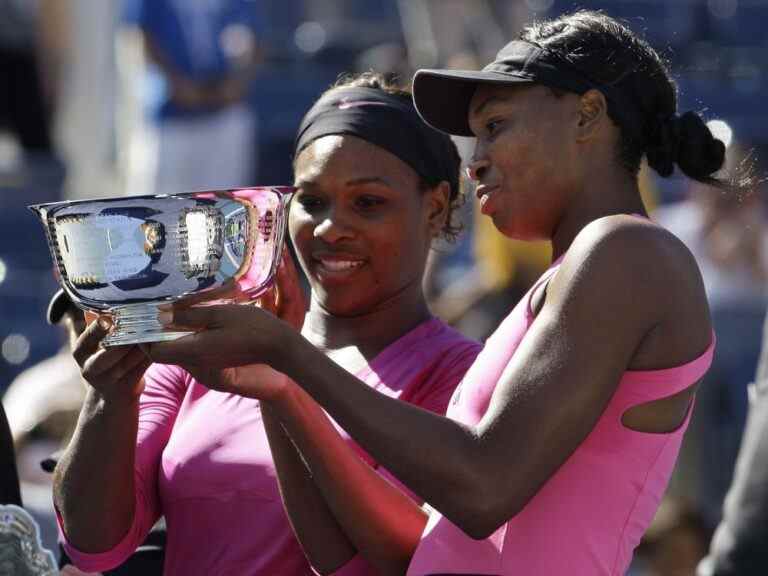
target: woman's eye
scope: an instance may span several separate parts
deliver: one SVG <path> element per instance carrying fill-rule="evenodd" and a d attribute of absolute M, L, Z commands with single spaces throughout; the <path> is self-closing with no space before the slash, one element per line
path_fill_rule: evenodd
<path fill-rule="evenodd" d="M 383 204 L 386 200 L 382 197 L 370 195 L 361 195 L 356 200 L 356 205 L 360 208 L 365 210 L 369 210 L 377 207 Z"/>
<path fill-rule="evenodd" d="M 305 211 L 310 213 L 317 212 L 323 209 L 325 202 L 321 197 L 315 195 L 309 194 L 302 194 L 296 197 L 296 201 L 302 206 Z"/>
<path fill-rule="evenodd" d="M 492 120 L 487 122 L 485 126 L 488 135 L 494 135 L 498 130 L 502 123 L 502 120 Z"/>

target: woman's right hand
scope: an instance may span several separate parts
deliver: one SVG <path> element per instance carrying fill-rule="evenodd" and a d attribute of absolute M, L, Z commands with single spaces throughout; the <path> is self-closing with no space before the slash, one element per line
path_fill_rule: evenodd
<path fill-rule="evenodd" d="M 101 315 L 87 327 L 77 340 L 73 350 L 73 356 L 80 368 L 83 379 L 103 398 L 135 400 L 141 394 L 143 387 L 143 374 L 153 361 L 136 345 L 120 346 L 105 348 L 100 345 L 109 332 L 113 322 L 109 316 Z"/>

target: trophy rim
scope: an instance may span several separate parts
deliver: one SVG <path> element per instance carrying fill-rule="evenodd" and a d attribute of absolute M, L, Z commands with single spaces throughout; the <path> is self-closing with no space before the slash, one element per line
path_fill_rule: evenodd
<path fill-rule="evenodd" d="M 27 205 L 27 208 L 33 211 L 38 211 L 44 208 L 54 208 L 61 205 L 73 206 L 97 202 L 116 202 L 128 200 L 157 199 L 180 197 L 188 197 L 200 194 L 223 193 L 264 189 L 274 191 L 283 196 L 290 196 L 297 188 L 291 185 L 256 185 L 251 186 L 205 189 L 172 193 L 96 197 L 71 200 L 59 200 L 51 202 Z"/>

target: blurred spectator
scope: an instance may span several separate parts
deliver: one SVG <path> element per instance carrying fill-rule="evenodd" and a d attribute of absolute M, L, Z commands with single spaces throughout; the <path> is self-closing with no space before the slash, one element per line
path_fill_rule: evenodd
<path fill-rule="evenodd" d="M 763 333 L 763 347 L 755 384 L 750 391 L 750 409 L 732 483 L 725 501 L 723 518 L 715 533 L 708 556 L 699 566 L 698 576 L 756 576 L 768 573 L 768 494 L 768 323 Z"/>
<path fill-rule="evenodd" d="M 687 501 L 670 498 L 665 498 L 645 535 L 641 544 L 636 551 L 636 557 L 630 572 L 630 576 L 693 576 L 698 562 L 706 550 L 709 534 L 701 516 Z"/>
<path fill-rule="evenodd" d="M 22 502 L 13 446 L 4 410 L 0 407 L 0 576 L 13 576 L 36 575 L 52 576 L 55 565 L 53 555 L 41 545 L 39 528 L 33 518 L 21 506 Z"/>
<path fill-rule="evenodd" d="M 0 0 L 0 72 L 3 78 L 3 87 L 0 91 L 0 126 L 9 129 L 17 138 L 25 152 L 38 153 L 49 153 L 51 149 L 51 141 L 48 109 L 44 100 L 44 96 L 38 63 L 38 24 L 37 3 L 26 0 Z"/>
<path fill-rule="evenodd" d="M 252 109 L 246 101 L 253 73 L 261 58 L 260 31 L 264 24 L 258 10 L 259 3 L 246 0 L 135 0 L 131 16 L 143 33 L 146 55 L 162 82 L 163 88 L 157 116 L 158 153 L 155 193 L 171 193 L 189 190 L 244 186 L 254 182 L 256 117 Z"/>
<path fill-rule="evenodd" d="M 64 442 L 73 429 L 85 395 L 85 388 L 81 381 L 79 369 L 71 354 L 71 346 L 84 328 L 83 312 L 74 305 L 63 290 L 59 290 L 51 299 L 47 312 L 47 319 L 50 324 L 60 324 L 66 332 L 68 341 L 57 354 L 25 370 L 13 381 L 3 397 L 3 404 L 8 415 L 13 442 L 21 449 L 32 432 L 42 432 L 41 436 L 54 439 L 57 444 Z"/>
<path fill-rule="evenodd" d="M 10 504 L 21 505 L 21 496 L 14 450 L 7 419 L 4 409 L 0 406 L 0 504 Z"/>
<path fill-rule="evenodd" d="M 695 484 L 695 502 L 710 530 L 718 524 L 723 499 L 730 482 L 746 416 L 747 404 L 747 384 L 752 378 L 758 359 L 762 324 L 767 300 L 766 283 L 768 276 L 768 233 L 759 195 L 738 195 L 701 184 L 693 184 L 686 200 L 659 208 L 653 217 L 684 241 L 696 258 L 702 273 L 718 343 L 712 366 L 697 393 L 697 402 L 682 461 L 692 461 L 692 477 L 684 480 L 682 490 L 689 491 Z M 728 148 L 726 169 L 733 171 L 744 159 L 745 153 L 734 144 Z"/>
<path fill-rule="evenodd" d="M 57 94 L 55 88 L 57 75 L 56 58 L 53 52 L 57 44 L 55 32 L 57 28 L 51 24 L 58 10 L 46 11 L 50 0 L 0 0 L 0 75 L 2 82 L 0 89 L 0 175 L 4 176 L 0 183 L 7 182 L 14 186 L 42 186 L 59 191 L 64 171 L 54 146 L 52 126 Z"/>

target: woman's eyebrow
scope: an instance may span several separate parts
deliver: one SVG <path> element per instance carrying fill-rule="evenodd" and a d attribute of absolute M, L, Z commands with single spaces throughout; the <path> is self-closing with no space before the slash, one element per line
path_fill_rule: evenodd
<path fill-rule="evenodd" d="M 309 190 L 317 188 L 317 184 L 311 179 L 305 179 L 297 178 L 294 182 L 293 186 L 296 188 L 309 189 Z"/>
<path fill-rule="evenodd" d="M 358 186 L 368 184 L 378 184 L 383 185 L 387 187 L 392 187 L 392 184 L 385 179 L 378 177 L 361 177 L 346 181 L 346 186 Z"/>
<path fill-rule="evenodd" d="M 498 94 L 490 96 L 477 105 L 472 113 L 473 115 L 477 116 L 486 108 L 490 105 L 499 103 L 503 103 L 508 101 L 512 98 L 512 94 L 503 94 L 499 95 Z"/>

